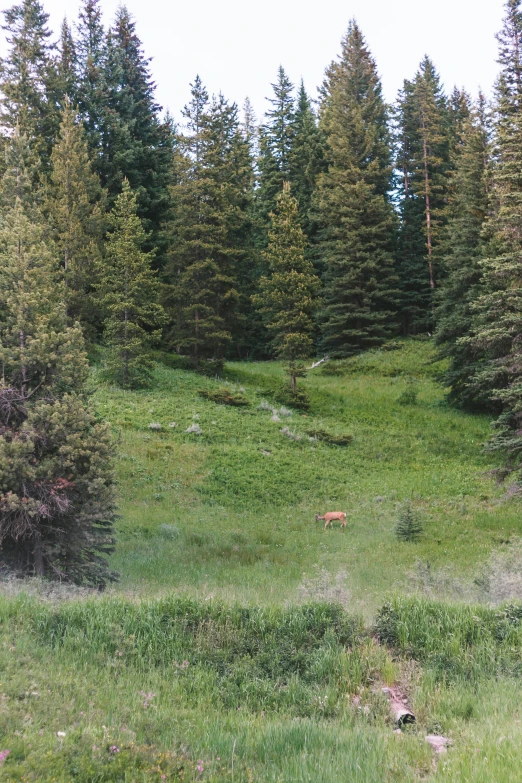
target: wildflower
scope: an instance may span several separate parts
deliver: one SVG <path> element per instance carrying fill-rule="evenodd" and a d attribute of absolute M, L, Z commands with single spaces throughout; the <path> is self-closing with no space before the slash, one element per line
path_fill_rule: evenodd
<path fill-rule="evenodd" d="M 168 428 L 174 428 L 178 426 L 177 423 L 178 422 L 170 422 L 168 426 L 170 427 Z"/>
<path fill-rule="evenodd" d="M 202 760 L 198 760 L 196 768 L 198 772 L 202 773 L 204 770 L 204 764 Z"/>
<path fill-rule="evenodd" d="M 151 702 L 152 702 L 156 695 L 155 693 L 149 692 L 147 693 L 143 691 L 140 691 L 140 695 L 141 695 L 144 701 L 143 702 L 143 706 L 146 710 L 149 707 Z"/>
<path fill-rule="evenodd" d="M 4 750 L 6 751 L 0 751 L 0 766 L 4 765 L 3 764 L 10 752 L 9 750 Z"/>
<path fill-rule="evenodd" d="M 110 751 L 115 754 L 120 752 L 120 749 L 115 745 L 114 745 L 110 747 Z"/>
<path fill-rule="evenodd" d="M 62 738 L 66 737 L 66 732 L 60 731 L 58 731 L 57 734 L 58 737 Z"/>

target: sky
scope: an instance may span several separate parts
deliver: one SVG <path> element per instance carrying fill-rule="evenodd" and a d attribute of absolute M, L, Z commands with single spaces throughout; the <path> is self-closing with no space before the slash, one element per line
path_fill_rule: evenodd
<path fill-rule="evenodd" d="M 240 105 L 249 97 L 259 118 L 265 110 L 278 67 L 281 63 L 295 84 L 303 78 L 308 92 L 315 97 L 326 67 L 339 53 L 341 40 L 352 17 L 358 21 L 379 68 L 386 99 L 393 102 L 404 78 L 412 78 L 421 59 L 427 52 L 434 62 L 448 91 L 456 85 L 476 94 L 479 88 L 489 94 L 497 74 L 495 33 L 501 28 L 504 0 L 439 0 L 422 4 L 419 0 L 264 0 L 199 0 L 193 4 L 168 0 L 126 0 L 127 7 L 134 16 L 147 55 L 153 57 L 152 66 L 159 102 L 177 118 L 189 98 L 190 84 L 198 73 L 211 94 L 220 92 Z M 51 26 L 57 30 L 65 14 L 72 23 L 76 18 L 79 3 L 75 0 L 41 0 L 51 17 Z M 111 21 L 121 0 L 103 0 L 106 23 Z M 7 7 L 20 0 L 3 1 Z M 5 42 L 0 41 L 0 51 L 5 51 Z"/>

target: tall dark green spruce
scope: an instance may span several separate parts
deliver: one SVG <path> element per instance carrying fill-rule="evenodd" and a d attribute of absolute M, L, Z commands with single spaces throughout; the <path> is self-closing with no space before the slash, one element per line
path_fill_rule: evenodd
<path fill-rule="evenodd" d="M 268 331 L 271 336 L 273 355 L 285 362 L 291 385 L 290 400 L 300 401 L 297 391 L 297 378 L 306 374 L 301 361 L 312 354 L 314 325 L 313 319 L 320 282 L 310 261 L 305 258 L 306 238 L 300 226 L 297 200 L 291 195 L 289 183 L 285 183 L 282 193 L 278 196 L 276 210 L 272 215 L 266 258 L 270 272 L 269 276 L 260 279 L 260 294 L 254 295 L 253 300 L 265 320 Z"/>
<path fill-rule="evenodd" d="M 248 263 L 249 196 L 252 176 L 248 143 L 242 132 L 236 105 L 227 103 L 222 96 L 209 101 L 208 95 L 198 76 L 192 87 L 192 100 L 184 109 L 186 132 L 179 136 L 179 145 L 175 155 L 173 183 L 171 190 L 172 216 L 169 226 L 170 246 L 165 278 L 167 284 L 165 301 L 171 320 L 168 341 L 172 348 L 191 357 L 196 365 L 207 359 L 222 361 L 230 349 L 238 317 L 240 267 Z"/>
<path fill-rule="evenodd" d="M 259 142 L 258 175 L 259 180 L 256 195 L 256 209 L 261 227 L 260 243 L 263 247 L 266 243 L 266 230 L 270 221 L 270 215 L 275 208 L 277 197 L 281 193 L 284 181 L 291 181 L 291 166 L 292 148 L 295 132 L 295 109 L 294 86 L 281 65 L 278 70 L 276 82 L 272 84 L 273 96 L 268 100 L 272 107 L 265 113 L 265 120 L 260 129 Z"/>
<path fill-rule="evenodd" d="M 401 299 L 400 314 L 404 333 L 415 333 L 433 328 L 433 294 L 442 272 L 438 262 L 437 247 L 445 225 L 451 148 L 451 130 L 449 109 L 438 75 L 430 59 L 425 56 L 413 81 L 405 81 L 398 103 L 397 152 L 396 168 L 401 172 L 399 187 L 400 209 L 400 228 L 398 240 L 398 272 L 400 277 Z"/>
<path fill-rule="evenodd" d="M 105 315 L 104 324 L 104 337 L 107 348 L 105 376 L 123 388 L 140 388 L 150 385 L 153 367 L 152 347 L 159 339 L 165 316 L 163 309 L 159 303 L 159 286 L 156 273 L 151 266 L 152 254 L 142 251 L 146 241 L 146 234 L 137 212 L 137 196 L 131 189 L 128 180 L 124 180 L 122 193 L 117 199 L 109 218 L 110 231 L 106 244 L 106 257 L 100 265 L 99 304 Z"/>
<path fill-rule="evenodd" d="M 35 205 L 16 197 L 13 205 L 4 210 L 0 235 L 0 359 L 2 370 L 0 381 L 0 540 L 3 565 L 19 572 L 78 583 L 102 586 L 113 577 L 105 558 L 114 546 L 112 529 L 115 516 L 112 464 L 113 449 L 107 426 L 99 422 L 87 401 L 85 386 L 88 370 L 81 330 L 78 325 L 69 327 L 64 304 L 64 290 L 53 244 L 49 239 L 46 224 Z M 6 189 L 10 190 L 10 182 L 4 180 L 1 188 L 4 202 Z"/>
<path fill-rule="evenodd" d="M 100 332 L 100 313 L 95 301 L 94 288 L 98 275 L 102 253 L 102 241 L 106 226 L 104 211 L 104 196 L 97 175 L 93 173 L 89 157 L 84 128 L 78 120 L 76 110 L 66 101 L 58 138 L 51 155 L 51 172 L 46 190 L 44 209 L 49 218 L 52 235 L 64 273 L 66 310 L 72 323 L 80 321 L 86 336 L 92 341 Z"/>
<path fill-rule="evenodd" d="M 321 132 L 318 127 L 317 119 L 303 82 L 301 80 L 294 116 L 294 126 L 292 144 L 290 150 L 290 165 L 289 180 L 293 196 L 297 199 L 302 228 L 309 242 L 313 241 L 315 234 L 316 226 L 312 213 L 312 200 L 319 173 L 324 170 L 324 146 Z"/>
<path fill-rule="evenodd" d="M 87 140 L 91 159 L 96 162 L 101 154 L 102 138 L 108 120 L 107 115 L 107 93 L 105 81 L 105 64 L 107 55 L 106 46 L 106 37 L 102 21 L 101 5 L 100 0 L 83 0 L 80 10 L 78 19 L 75 43 L 78 73 L 78 105 L 87 135 Z"/>
<path fill-rule="evenodd" d="M 95 160 L 95 169 L 108 193 L 110 205 L 117 198 L 124 178 L 128 179 L 130 186 L 137 194 L 138 214 L 148 235 L 146 249 L 156 248 L 156 263 L 162 265 L 164 249 L 164 236 L 162 230 L 169 204 L 168 189 L 172 152 L 171 125 L 160 118 L 161 108 L 155 100 L 155 85 L 150 74 L 150 58 L 145 57 L 134 21 L 126 8 L 121 6 L 108 36 L 101 83 L 106 92 L 99 153 Z"/>
<path fill-rule="evenodd" d="M 54 92 L 57 81 L 51 33 L 48 24 L 49 17 L 39 0 L 24 0 L 3 12 L 5 21 L 3 28 L 6 33 L 8 49 L 7 55 L 0 60 L 0 122 L 7 136 L 17 127 L 26 136 L 45 169 L 48 165 L 58 125 L 58 108 Z"/>
<path fill-rule="evenodd" d="M 474 315 L 473 303 L 481 293 L 481 280 L 483 272 L 481 264 L 485 244 L 484 225 L 488 213 L 490 164 L 490 137 L 485 99 L 481 96 L 477 104 L 461 123 L 460 137 L 455 147 L 454 163 L 455 167 L 451 177 L 447 227 L 441 245 L 441 255 L 445 274 L 436 296 L 436 328 L 435 338 L 441 357 L 450 359 L 450 365 L 444 376 L 444 383 L 450 388 L 449 397 L 451 401 L 468 408 L 474 408 L 488 401 L 477 399 L 470 381 L 480 367 L 480 358 L 476 356 L 471 346 L 461 339 L 470 334 Z"/>
<path fill-rule="evenodd" d="M 492 403 L 501 408 L 501 413 L 495 424 L 495 434 L 489 446 L 493 450 L 500 450 L 507 458 L 506 474 L 517 469 L 520 480 L 522 464 L 522 350 L 520 336 L 522 332 L 522 235 L 520 229 L 522 217 L 522 4 L 519 0 L 507 0 L 503 28 L 498 37 L 501 72 L 496 87 L 496 119 L 494 153 L 494 165 L 492 175 L 492 216 L 487 227 L 489 240 L 483 265 L 484 279 L 484 291 L 475 302 L 476 318 L 469 344 L 481 366 L 472 381 L 472 392 L 481 397 L 488 395 Z"/>
<path fill-rule="evenodd" d="M 325 157 L 328 169 L 317 178 L 316 209 L 319 226 L 318 241 L 318 255 L 324 270 L 324 307 L 321 314 L 322 346 L 332 356 L 341 357 L 381 345 L 395 333 L 394 302 L 397 295 L 394 265 L 394 244 L 396 221 L 388 193 L 391 189 L 392 170 L 387 112 L 375 63 L 355 22 L 351 22 L 346 36 L 343 41 L 341 58 L 329 67 L 322 92 L 320 126 L 326 141 Z"/>

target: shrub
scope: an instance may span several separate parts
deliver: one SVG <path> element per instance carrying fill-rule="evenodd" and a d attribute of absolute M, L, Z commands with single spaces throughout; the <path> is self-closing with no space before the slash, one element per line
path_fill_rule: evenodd
<path fill-rule="evenodd" d="M 401 393 L 397 400 L 397 403 L 404 406 L 411 405 L 415 405 L 417 402 L 418 391 L 412 386 L 410 386 Z"/>
<path fill-rule="evenodd" d="M 285 427 L 280 430 L 281 434 L 282 434 L 292 440 L 296 441 L 300 441 L 302 438 L 302 436 L 291 431 L 288 427 Z"/>
<path fill-rule="evenodd" d="M 195 423 L 194 423 L 187 428 L 185 432 L 188 434 L 202 435 L 203 431 L 199 424 Z"/>
<path fill-rule="evenodd" d="M 163 428 L 162 427 L 161 423 L 157 422 L 153 422 L 148 425 L 148 429 L 154 431 L 159 431 Z"/>
<path fill-rule="evenodd" d="M 225 387 L 221 387 L 215 390 L 199 390 L 198 394 L 204 398 L 218 404 L 227 405 L 237 407 L 244 407 L 249 405 L 248 399 L 241 393 L 234 393 Z"/>
<path fill-rule="evenodd" d="M 420 514 L 412 505 L 410 501 L 407 501 L 399 507 L 397 522 L 395 530 L 397 536 L 400 540 L 412 542 L 417 540 L 421 537 L 423 530 L 422 520 Z"/>
<path fill-rule="evenodd" d="M 338 435 L 333 434 L 321 429 L 307 430 L 307 433 L 311 438 L 337 446 L 346 446 L 353 442 L 353 435 L 347 433 Z"/>
<path fill-rule="evenodd" d="M 274 389 L 274 398 L 282 405 L 301 410 L 308 410 L 310 406 L 310 401 L 309 396 L 305 390 L 301 388 L 294 389 L 293 391 L 289 384 L 284 383 Z"/>

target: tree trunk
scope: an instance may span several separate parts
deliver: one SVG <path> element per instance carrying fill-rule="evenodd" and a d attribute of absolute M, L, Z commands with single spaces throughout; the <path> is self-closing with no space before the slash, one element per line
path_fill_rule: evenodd
<path fill-rule="evenodd" d="M 41 534 L 37 533 L 35 540 L 33 551 L 34 565 L 35 575 L 43 578 L 45 575 L 45 565 L 41 538 Z"/>

